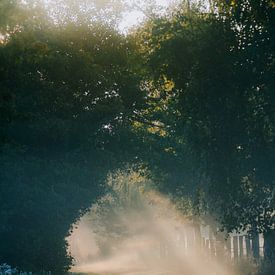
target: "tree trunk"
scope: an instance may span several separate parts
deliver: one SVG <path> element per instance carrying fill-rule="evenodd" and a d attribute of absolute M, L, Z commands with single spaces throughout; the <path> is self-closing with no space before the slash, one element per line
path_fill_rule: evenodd
<path fill-rule="evenodd" d="M 246 250 L 246 256 L 248 259 L 251 255 L 251 241 L 250 243 L 251 240 L 249 236 L 247 235 L 245 236 Z"/>
<path fill-rule="evenodd" d="M 243 257 L 243 236 L 239 236 L 239 258 L 242 259 Z"/>
<path fill-rule="evenodd" d="M 224 233 L 218 232 L 216 235 L 217 240 L 216 241 L 216 253 L 219 260 L 220 261 L 224 259 L 225 255 L 224 245 L 225 243 L 225 238 Z"/>
<path fill-rule="evenodd" d="M 265 261 L 274 262 L 275 262 L 275 230 L 272 230 L 272 229 L 268 231 L 264 234 L 264 255 Z"/>
<path fill-rule="evenodd" d="M 233 249 L 234 257 L 234 261 L 238 261 L 238 249 L 239 251 L 238 244 L 238 236 L 233 236 Z"/>
<path fill-rule="evenodd" d="M 259 235 L 258 233 L 254 233 L 252 237 L 252 246 L 253 256 L 255 260 L 259 260 L 259 255 L 260 257 L 259 250 Z"/>
<path fill-rule="evenodd" d="M 198 222 L 194 222 L 194 232 L 195 242 L 197 247 L 202 247 L 202 242 L 200 228 L 200 224 Z"/>
<path fill-rule="evenodd" d="M 231 240 L 231 236 L 228 236 L 227 240 L 226 241 L 226 245 L 227 253 L 230 259 L 232 258 L 231 253 L 232 255 Z"/>

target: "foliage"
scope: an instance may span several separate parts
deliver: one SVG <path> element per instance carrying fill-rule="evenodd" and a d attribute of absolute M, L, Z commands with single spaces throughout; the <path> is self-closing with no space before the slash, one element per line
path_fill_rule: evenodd
<path fill-rule="evenodd" d="M 9 33 L 5 42 L 0 45 L 0 63 L 1 79 L 0 86 L 1 108 L 1 172 L 1 224 L 0 235 L 1 241 L 0 262 L 6 262 L 23 270 L 39 271 L 50 270 L 59 274 L 66 271 L 71 266 L 71 257 L 67 253 L 67 245 L 65 238 L 69 233 L 71 226 L 98 196 L 102 195 L 104 188 L 101 184 L 109 170 L 118 167 L 133 157 L 131 153 L 118 155 L 120 145 L 126 140 L 117 141 L 118 134 L 129 131 L 125 124 L 135 111 L 143 107 L 143 95 L 138 86 L 138 78 L 131 70 L 128 57 L 133 49 L 126 39 L 111 28 L 101 24 L 90 26 L 71 23 L 57 26 L 39 23 L 25 24 L 23 28 Z"/>
<path fill-rule="evenodd" d="M 58 1 L 54 10 L 42 5 L 40 1 L 3 0 L 0 4 L 0 131 L 0 164 L 1 168 L 0 201 L 0 262 L 6 262 L 21 269 L 36 271 L 50 270 L 59 274 L 69 269 L 71 261 L 65 238 L 70 233 L 71 225 L 107 190 L 102 184 L 108 174 L 130 163 L 150 170 L 159 190 L 176 198 L 188 215 L 198 215 L 205 220 L 209 213 L 215 216 L 227 231 L 249 229 L 251 233 L 264 232 L 266 241 L 265 251 L 270 259 L 274 254 L 274 222 L 275 100 L 274 96 L 275 80 L 275 9 L 272 1 L 211 1 L 210 9 L 190 5 L 185 1 L 172 13 L 160 16 L 155 13 L 154 7 L 149 5 L 152 13 L 140 28 L 125 37 L 114 29 L 123 10 L 122 1 Z M 132 207 L 114 191 L 111 199 L 122 204 L 126 210 Z M 106 200 L 105 204 L 114 202 Z"/>
<path fill-rule="evenodd" d="M 273 32 L 263 22 L 263 31 L 257 31 L 255 23 L 245 21 L 242 26 L 236 29 L 236 13 L 229 12 L 225 17 L 223 9 L 218 13 L 204 13 L 180 10 L 171 17 L 158 18 L 148 23 L 147 28 L 140 31 L 137 35 L 147 42 L 139 49 L 145 56 L 145 63 L 148 67 L 147 78 L 154 82 L 153 89 L 158 89 L 157 97 L 151 99 L 157 107 L 152 112 L 167 130 L 166 136 L 174 136 L 169 140 L 176 159 L 180 154 L 182 169 L 185 162 L 195 166 L 200 177 L 192 175 L 174 187 L 169 187 L 178 195 L 178 187 L 183 189 L 190 184 L 190 188 L 194 191 L 199 187 L 199 193 L 207 204 L 200 204 L 215 214 L 229 231 L 248 227 L 262 231 L 268 231 L 274 225 L 274 168 L 272 164 L 274 160 L 274 101 L 273 92 L 274 54 L 272 46 Z M 255 28 L 254 32 L 243 32 L 244 28 L 248 28 Z M 171 81 L 172 88 L 165 87 Z M 185 174 L 189 169 L 184 169 Z M 175 171 L 171 174 L 175 177 Z"/>
<path fill-rule="evenodd" d="M 128 167 L 115 171 L 108 175 L 106 182 L 108 193 L 95 203 L 88 214 L 89 224 L 96 236 L 96 242 L 103 257 L 107 256 L 120 245 L 122 241 L 132 236 L 140 231 L 142 226 L 138 224 L 142 217 L 143 211 L 148 203 L 148 193 L 153 190 L 153 184 L 147 171 L 140 168 Z"/>

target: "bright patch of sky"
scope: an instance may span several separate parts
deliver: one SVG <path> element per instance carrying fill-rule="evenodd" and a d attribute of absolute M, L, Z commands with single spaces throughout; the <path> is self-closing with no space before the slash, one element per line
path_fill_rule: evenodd
<path fill-rule="evenodd" d="M 106 4 L 106 10 L 111 11 L 113 7 L 115 12 L 116 8 L 116 0 L 109 1 L 107 0 L 36 0 L 37 2 L 42 4 L 48 12 L 48 15 L 53 19 L 55 23 L 59 23 L 67 20 L 67 17 L 72 20 L 77 20 L 78 16 L 77 13 L 83 11 L 83 17 L 89 19 L 92 13 L 96 10 L 96 6 L 100 8 L 104 7 Z M 162 14 L 166 12 L 170 6 L 178 3 L 182 0 L 122 0 L 124 12 L 122 14 L 122 18 L 118 24 L 118 28 L 121 32 L 126 33 L 130 29 L 135 26 L 141 23 L 148 15 L 148 11 L 152 8 L 155 13 Z M 34 1 L 30 0 L 19 0 L 24 4 L 30 4 Z M 100 18 L 102 15 L 104 18 L 104 14 L 99 8 L 99 12 L 95 16 Z M 106 18 L 106 20 L 111 22 L 112 18 Z M 111 14 L 108 15 L 112 17 Z"/>
<path fill-rule="evenodd" d="M 144 3 L 148 2 L 146 0 L 140 1 L 131 0 L 127 0 L 128 3 L 133 7 L 130 11 L 124 12 L 122 20 L 119 25 L 119 30 L 123 32 L 126 32 L 131 28 L 137 25 L 143 21 L 146 17 L 146 16 L 143 11 L 142 13 L 142 9 L 146 4 Z M 174 0 L 155 0 L 156 5 L 160 8 L 160 12 L 164 12 L 168 7 L 176 2 L 178 2 Z"/>

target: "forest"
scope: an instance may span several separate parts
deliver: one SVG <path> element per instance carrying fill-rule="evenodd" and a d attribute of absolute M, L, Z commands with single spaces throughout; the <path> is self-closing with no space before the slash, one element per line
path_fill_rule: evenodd
<path fill-rule="evenodd" d="M 262 257 L 252 251 L 257 267 L 255 273 L 243 272 L 239 274 L 275 274 L 275 35 L 275 2 L 271 0 L 232 0 L 177 1 L 163 12 L 155 1 L 97 0 L 58 0 L 53 2 L 44 0 L 0 0 L 0 245 L 0 265 L 5 263 L 22 271 L 28 271 L 34 274 L 68 274 L 74 264 L 74 257 L 69 251 L 69 238 L 78 222 L 95 204 L 103 214 L 105 226 L 112 215 L 103 210 L 115 208 L 105 197 L 114 191 L 113 183 L 120 177 L 127 182 L 138 182 L 138 193 L 153 189 L 173 202 L 179 212 L 193 223 L 214 224 L 225 237 L 232 232 L 243 232 L 259 246 L 259 235 L 264 239 Z M 123 33 L 118 27 L 124 14 L 135 6 L 145 15 L 142 22 Z M 125 202 L 124 211 L 131 207 Z M 124 227 L 116 229 L 121 233 Z M 197 275 L 189 273 L 176 274 Z"/>

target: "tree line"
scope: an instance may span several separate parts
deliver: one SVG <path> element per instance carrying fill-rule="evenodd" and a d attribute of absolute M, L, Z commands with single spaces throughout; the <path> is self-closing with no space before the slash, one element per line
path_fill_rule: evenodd
<path fill-rule="evenodd" d="M 116 27 L 122 12 L 123 2 L 113 1 L 85 1 L 89 8 L 82 9 L 77 1 L 60 1 L 63 13 L 56 18 L 38 1 L 5 0 L 0 3 L 0 71 L 1 125 L 0 148 L 1 152 L 0 217 L 0 262 L 6 262 L 23 270 L 41 271 L 50 270 L 59 274 L 68 270 L 72 263 L 65 238 L 69 235 L 73 223 L 107 190 L 103 183 L 109 172 L 131 164 L 150 170 L 158 189 L 176 199 L 190 202 L 194 216 L 206 220 L 209 215 L 214 216 L 224 231 L 247 230 L 252 234 L 264 233 L 266 259 L 272 261 L 275 253 L 274 215 L 275 107 L 275 9 L 273 1 L 263 0 L 205 2 L 206 7 L 185 0 L 164 16 L 152 12 L 142 24 L 125 35 L 120 33 Z"/>

